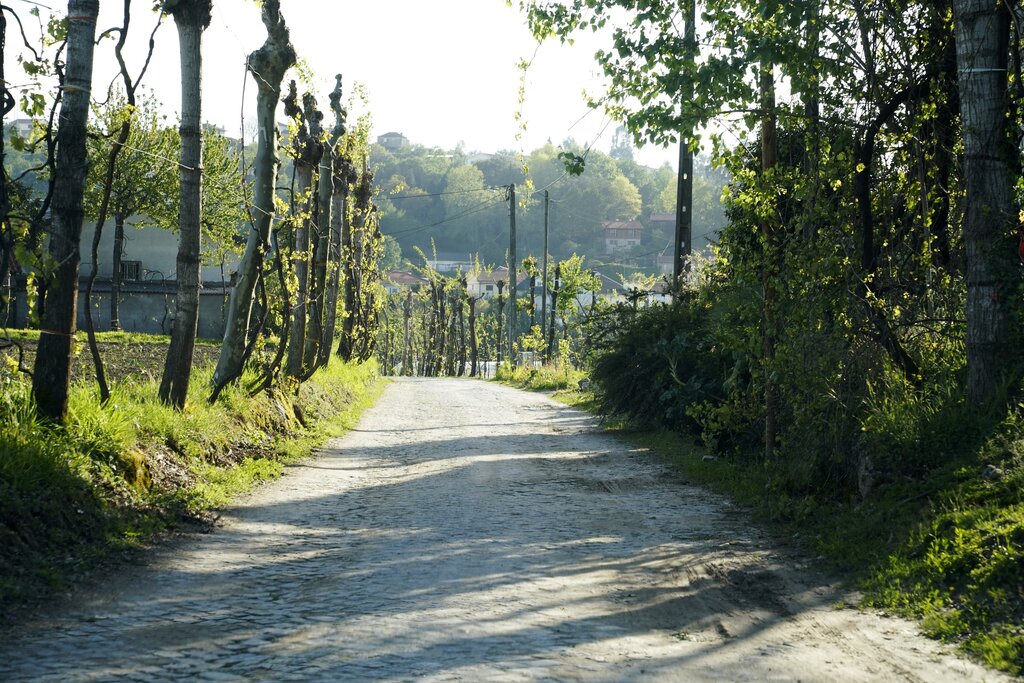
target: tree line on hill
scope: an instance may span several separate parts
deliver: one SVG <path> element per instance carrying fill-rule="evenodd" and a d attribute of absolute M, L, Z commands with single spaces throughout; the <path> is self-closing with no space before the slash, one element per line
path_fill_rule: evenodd
<path fill-rule="evenodd" d="M 477 256 L 486 263 L 504 263 L 508 246 L 509 210 L 504 191 L 511 183 L 518 187 L 517 229 L 523 251 L 539 254 L 543 247 L 544 204 L 541 190 L 548 189 L 551 200 L 548 210 L 551 255 L 564 259 L 575 253 L 588 256 L 593 262 L 613 261 L 623 269 L 651 270 L 653 256 L 671 249 L 671 228 L 651 220 L 652 214 L 675 215 L 677 173 L 670 167 L 650 168 L 634 161 L 634 148 L 629 144 L 614 146 L 610 154 L 567 140 L 557 147 L 550 143 L 525 154 L 505 150 L 492 154 L 468 154 L 463 149 L 445 150 L 412 144 L 390 151 L 378 144 L 371 145 L 371 163 L 377 170 L 382 233 L 397 240 L 406 256 L 415 260 L 415 249 Z M 728 171 L 701 158 L 695 175 L 694 234 L 712 240 L 725 222 L 720 193 L 728 179 Z M 604 241 L 603 222 L 638 220 L 645 228 L 641 246 L 609 259 Z M 576 154 L 587 159 L 587 172 L 578 176 L 567 173 L 561 154 Z"/>

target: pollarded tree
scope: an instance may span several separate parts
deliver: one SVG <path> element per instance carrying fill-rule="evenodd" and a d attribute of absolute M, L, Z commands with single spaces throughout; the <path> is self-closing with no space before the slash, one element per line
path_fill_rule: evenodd
<path fill-rule="evenodd" d="M 279 0 L 266 0 L 262 6 L 262 20 L 269 34 L 263 46 L 249 55 L 246 68 L 252 72 L 257 83 L 257 118 L 259 134 L 257 152 L 253 170 L 255 182 L 251 215 L 251 226 L 230 298 L 223 345 L 213 379 L 214 390 L 210 399 L 215 399 L 224 386 L 241 376 L 246 355 L 247 341 L 250 337 L 254 295 L 263 270 L 264 257 L 270 245 L 271 226 L 276 212 L 274 187 L 280 162 L 277 152 L 278 131 L 276 121 L 276 112 L 281 94 L 281 85 L 285 72 L 295 63 L 296 53 L 290 42 L 289 31 L 281 14 Z"/>
<path fill-rule="evenodd" d="M 185 406 L 191 374 L 199 311 L 202 196 L 202 134 L 201 130 L 202 74 L 202 34 L 211 21 L 212 0 L 165 0 L 164 11 L 172 15 L 178 28 L 181 69 L 182 106 L 180 127 L 181 147 L 179 162 L 180 192 L 179 215 L 179 246 L 176 264 L 177 293 L 175 318 L 159 391 L 160 400 L 181 409 Z"/>
<path fill-rule="evenodd" d="M 317 187 L 318 191 L 316 219 L 313 225 L 316 239 L 313 251 L 313 265 L 309 289 L 309 318 L 305 344 L 305 364 L 311 372 L 320 366 L 320 360 L 329 358 L 329 354 L 320 354 L 320 347 L 324 343 L 326 327 L 327 280 L 329 262 L 332 255 L 337 259 L 338 244 L 332 244 L 332 218 L 334 203 L 334 159 L 345 131 L 345 111 L 341 105 L 342 75 L 336 75 L 336 85 L 330 96 L 331 108 L 335 115 L 335 122 L 329 134 L 325 133 L 325 138 L 319 163 Z"/>
<path fill-rule="evenodd" d="M 353 187 L 358 179 L 357 170 L 349 155 L 351 150 L 343 149 L 335 158 L 333 168 L 334 181 L 333 186 L 332 205 L 330 270 L 326 296 L 325 323 L 318 356 L 318 363 L 322 366 L 327 364 L 335 335 L 339 300 L 341 295 L 343 278 L 347 284 L 350 276 L 345 251 L 345 241 L 351 232 L 351 212 L 349 198 Z"/>
<path fill-rule="evenodd" d="M 307 315 L 310 251 L 309 253 L 311 215 L 316 203 L 314 180 L 314 171 L 320 160 L 322 144 L 320 138 L 322 114 L 317 110 L 315 98 L 309 93 L 304 94 L 302 108 L 298 106 L 295 82 L 292 81 L 284 101 L 286 113 L 297 122 L 297 131 L 292 140 L 292 149 L 296 182 L 293 198 L 293 213 L 291 217 L 294 228 L 292 244 L 292 259 L 297 288 L 296 297 L 289 315 L 286 374 L 300 380 L 303 375 L 303 358 Z"/>
<path fill-rule="evenodd" d="M 61 124 L 57 133 L 57 151 L 51 210 L 52 225 L 49 242 L 49 254 L 57 266 L 47 290 L 33 378 L 33 393 L 39 415 L 60 422 L 66 416 L 74 333 L 76 322 L 84 185 L 87 168 L 86 139 L 92 77 L 94 48 L 99 0 L 69 0 L 67 20 L 67 53 L 62 84 Z"/>

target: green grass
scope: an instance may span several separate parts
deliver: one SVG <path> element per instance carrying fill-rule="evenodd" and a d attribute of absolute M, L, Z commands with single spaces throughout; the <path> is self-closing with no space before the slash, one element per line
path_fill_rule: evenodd
<path fill-rule="evenodd" d="M 609 429 L 637 446 L 648 448 L 670 461 L 692 481 L 720 493 L 749 508 L 754 518 L 779 538 L 796 544 L 817 558 L 822 568 L 836 573 L 863 591 L 863 605 L 881 608 L 920 620 L 926 634 L 953 644 L 987 665 L 1019 676 L 1024 674 L 1024 427 L 1020 418 L 1011 418 L 922 478 L 903 477 L 880 484 L 867 500 L 829 501 L 780 494 L 772 485 L 772 472 L 756 457 L 710 457 L 692 436 L 666 431 L 636 431 L 621 423 L 609 425 Z M 557 392 L 554 398 L 591 412 L 598 404 L 591 393 L 572 391 Z"/>
<path fill-rule="evenodd" d="M 285 464 L 309 456 L 313 449 L 352 426 L 361 410 L 375 401 L 383 387 L 374 364 L 352 365 L 335 362 L 301 386 L 298 393 L 281 391 L 251 397 L 240 387 L 228 387 L 214 406 L 207 403 L 210 369 L 195 371 L 190 388 L 190 403 L 179 412 L 156 401 L 156 382 L 129 380 L 118 384 L 108 405 L 101 405 L 91 384 L 74 386 L 65 427 L 45 426 L 34 416 L 26 381 L 15 373 L 0 373 L 0 549 L 0 605 L 8 607 L 64 587 L 80 572 L 110 554 L 147 543 L 156 533 L 198 520 L 257 483 L 281 475 Z"/>
<path fill-rule="evenodd" d="M 567 364 L 559 363 L 550 363 L 535 368 L 524 366 L 513 367 L 508 364 L 503 364 L 497 368 L 494 380 L 515 387 L 533 391 L 553 391 L 575 389 L 581 380 L 585 379 L 586 375 Z"/>

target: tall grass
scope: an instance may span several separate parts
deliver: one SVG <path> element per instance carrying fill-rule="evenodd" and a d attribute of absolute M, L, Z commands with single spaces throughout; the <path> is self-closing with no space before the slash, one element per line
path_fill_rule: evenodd
<path fill-rule="evenodd" d="M 495 375 L 496 381 L 532 391 L 551 391 L 571 389 L 577 388 L 580 381 L 586 378 L 586 374 L 566 362 L 560 360 L 555 362 L 536 366 L 521 365 L 514 367 L 510 364 L 504 363 L 497 368 Z"/>

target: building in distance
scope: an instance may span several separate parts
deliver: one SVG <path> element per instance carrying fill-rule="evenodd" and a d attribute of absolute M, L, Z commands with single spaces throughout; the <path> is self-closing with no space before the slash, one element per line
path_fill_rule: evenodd
<path fill-rule="evenodd" d="M 389 132 L 377 137 L 377 143 L 387 151 L 393 153 L 397 152 L 409 145 L 409 141 L 402 133 L 396 132 Z"/>

